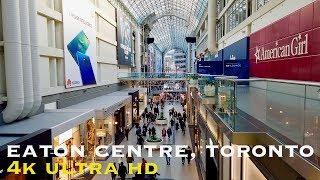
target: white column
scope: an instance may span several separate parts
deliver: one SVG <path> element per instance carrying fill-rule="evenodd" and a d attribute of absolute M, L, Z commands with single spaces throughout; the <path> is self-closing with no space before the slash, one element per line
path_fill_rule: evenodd
<path fill-rule="evenodd" d="M 217 16 L 216 18 L 217 13 L 216 4 L 216 0 L 208 0 L 208 49 L 210 53 L 216 53 L 217 49 L 216 42 L 216 22 Z"/>
<path fill-rule="evenodd" d="M 7 100 L 7 104 L 6 109 L 2 112 L 3 116 L 4 122 L 10 123 L 16 120 L 20 115 L 23 111 L 24 105 L 24 99 L 23 76 L 23 67 L 22 58 L 21 39 L 20 19 L 19 8 L 19 0 L 1 0 L 2 12 L 3 31 L 4 41 L 4 54 L 5 62 L 6 82 Z"/>
<path fill-rule="evenodd" d="M 136 64 L 135 62 L 136 66 L 136 72 L 141 72 L 141 35 L 140 30 L 138 27 L 135 31 L 135 58 Z"/>
<path fill-rule="evenodd" d="M 256 13 L 257 7 L 257 2 L 256 1 L 258 0 L 255 0 L 251 1 L 252 5 L 251 3 L 252 8 L 251 6 L 252 11 L 252 15 L 255 11 Z"/>
<path fill-rule="evenodd" d="M 34 105 L 33 109 L 29 115 L 30 116 L 35 115 L 39 109 L 41 105 L 42 101 L 42 97 L 40 87 L 40 78 L 39 65 L 40 61 L 39 50 L 39 36 L 37 18 L 37 1 L 35 0 L 29 0 L 29 14 L 30 32 L 33 32 L 30 34 L 31 52 L 33 77 L 34 95 Z"/>

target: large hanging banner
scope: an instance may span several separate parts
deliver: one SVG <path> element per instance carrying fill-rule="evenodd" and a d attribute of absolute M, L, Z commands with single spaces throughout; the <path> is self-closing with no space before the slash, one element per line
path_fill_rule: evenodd
<path fill-rule="evenodd" d="M 63 0 L 63 21 L 64 29 L 65 63 L 65 74 L 66 88 L 69 88 L 81 86 L 96 84 L 96 39 L 95 16 L 95 9 L 93 4 L 88 0 Z"/>
<path fill-rule="evenodd" d="M 121 65 L 133 66 L 133 57 L 134 59 L 133 48 L 132 29 L 132 25 L 122 12 L 118 11 L 117 12 L 117 32 L 118 52 L 118 64 Z"/>

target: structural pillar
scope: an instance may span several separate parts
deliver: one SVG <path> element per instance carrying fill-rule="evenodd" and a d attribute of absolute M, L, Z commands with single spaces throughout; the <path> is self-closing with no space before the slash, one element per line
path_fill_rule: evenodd
<path fill-rule="evenodd" d="M 216 34 L 216 30 L 217 12 L 217 5 L 216 0 L 208 0 L 208 49 L 211 55 L 217 52 Z"/>
<path fill-rule="evenodd" d="M 192 60 L 191 56 L 192 52 L 191 46 L 192 46 L 190 42 L 188 45 L 187 63 L 186 65 L 187 69 L 187 73 L 190 73 L 191 71 L 191 66 Z"/>
<path fill-rule="evenodd" d="M 136 66 L 136 72 L 140 73 L 141 71 L 141 35 L 139 27 L 137 27 L 135 31 L 135 56 L 136 64 L 135 62 Z"/>

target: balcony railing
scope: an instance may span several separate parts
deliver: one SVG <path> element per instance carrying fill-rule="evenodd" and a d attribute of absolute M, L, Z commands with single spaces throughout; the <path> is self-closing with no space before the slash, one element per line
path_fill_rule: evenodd
<path fill-rule="evenodd" d="M 186 79 L 195 75 L 184 73 L 119 73 L 118 76 L 119 79 L 158 79 Z"/>
<path fill-rule="evenodd" d="M 300 145 L 310 145 L 315 149 L 315 153 L 319 158 L 320 154 L 320 83 L 309 83 L 293 81 L 286 81 L 259 79 L 242 80 L 234 79 L 221 78 L 216 82 L 218 91 L 215 111 L 224 122 L 232 129 L 237 132 L 242 131 L 259 131 L 261 127 L 268 127 L 263 129 L 274 136 L 284 143 L 292 143 Z M 258 123 L 254 123 L 256 119 Z"/>

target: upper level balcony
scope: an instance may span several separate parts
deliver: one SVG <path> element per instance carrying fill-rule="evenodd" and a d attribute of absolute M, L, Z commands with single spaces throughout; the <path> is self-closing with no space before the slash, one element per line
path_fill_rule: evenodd
<path fill-rule="evenodd" d="M 192 74 L 180 73 L 122 73 L 118 74 L 118 79 L 121 81 L 150 81 L 155 80 L 172 81 L 176 81 L 187 80 L 188 78 L 188 77 L 192 76 Z"/>
<path fill-rule="evenodd" d="M 215 102 L 213 106 L 204 105 L 200 110 L 200 114 L 204 114 L 203 109 L 204 106 L 208 113 L 213 115 L 210 121 L 217 118 L 223 124 L 234 134 L 265 134 L 274 142 L 271 143 L 290 145 L 309 145 L 313 147 L 314 151 L 314 157 L 305 160 L 316 166 L 319 171 L 320 164 L 320 88 L 320 84 L 318 83 L 295 81 L 289 81 L 266 79 L 232 79 L 224 77 L 217 77 L 210 82 L 214 85 L 212 96 L 214 93 Z M 198 87 L 200 93 L 202 87 Z M 204 115 L 209 122 L 207 115 Z"/>

